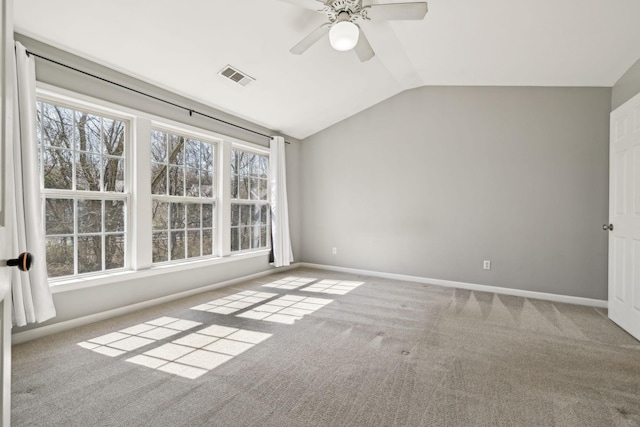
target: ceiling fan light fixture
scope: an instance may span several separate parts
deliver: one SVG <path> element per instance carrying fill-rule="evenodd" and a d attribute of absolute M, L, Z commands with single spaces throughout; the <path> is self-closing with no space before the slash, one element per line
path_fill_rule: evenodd
<path fill-rule="evenodd" d="M 341 21 L 332 26 L 329 32 L 330 45 L 336 50 L 341 51 L 347 51 L 353 49 L 357 44 L 359 36 L 359 28 L 353 23 L 349 21 Z"/>

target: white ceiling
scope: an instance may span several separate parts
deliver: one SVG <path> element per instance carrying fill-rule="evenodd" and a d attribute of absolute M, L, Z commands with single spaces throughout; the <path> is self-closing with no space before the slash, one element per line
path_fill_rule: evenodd
<path fill-rule="evenodd" d="M 331 49 L 326 37 L 300 56 L 291 55 L 288 50 L 325 20 L 324 15 L 278 0 L 55 0 L 14 0 L 16 31 L 93 60 L 284 134 L 302 139 L 404 90 L 422 85 L 569 86 L 611 86 L 640 56 L 640 0 L 429 0 L 429 13 L 423 21 L 384 22 L 365 22 L 361 25 L 377 55 L 371 61 L 360 63 L 354 52 L 338 52 Z M 244 88 L 218 76 L 217 72 L 228 63 L 255 78 L 256 82 Z M 390 3 L 398 0 L 378 0 L 374 3 Z"/>

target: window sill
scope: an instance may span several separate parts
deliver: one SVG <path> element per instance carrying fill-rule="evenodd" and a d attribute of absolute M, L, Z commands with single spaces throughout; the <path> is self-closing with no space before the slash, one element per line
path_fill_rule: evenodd
<path fill-rule="evenodd" d="M 110 273 L 87 277 L 69 279 L 50 282 L 50 289 L 53 294 L 99 286 L 106 285 L 124 280 L 131 280 L 187 270 L 249 259 L 269 255 L 270 249 L 260 250 L 260 251 L 240 253 L 222 257 L 189 261 L 176 264 L 157 265 L 143 270 L 129 270 Z"/>

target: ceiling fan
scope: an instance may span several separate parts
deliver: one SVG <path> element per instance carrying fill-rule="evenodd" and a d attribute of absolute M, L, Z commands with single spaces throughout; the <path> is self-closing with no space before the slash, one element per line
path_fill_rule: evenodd
<path fill-rule="evenodd" d="M 394 20 L 422 20 L 427 12 L 427 2 L 376 4 L 361 0 L 283 0 L 308 9 L 323 13 L 327 16 L 329 22 L 322 24 L 289 50 L 292 54 L 300 55 L 328 33 L 331 45 L 335 49 L 341 51 L 354 50 L 361 61 L 364 62 L 376 55 L 357 22 L 361 20 L 381 21 Z"/>

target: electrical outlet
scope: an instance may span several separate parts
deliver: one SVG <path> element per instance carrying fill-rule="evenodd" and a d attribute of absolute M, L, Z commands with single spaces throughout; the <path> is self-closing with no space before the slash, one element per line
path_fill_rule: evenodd
<path fill-rule="evenodd" d="M 332 249 L 332 254 L 335 255 L 337 254 L 337 249 L 338 248 L 334 247 Z"/>
<path fill-rule="evenodd" d="M 491 268 L 491 261 L 489 260 L 484 260 L 483 263 L 483 269 L 488 270 L 492 269 Z"/>

